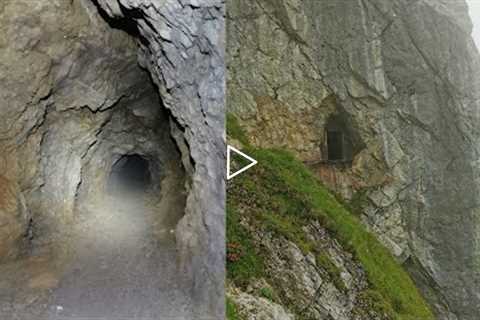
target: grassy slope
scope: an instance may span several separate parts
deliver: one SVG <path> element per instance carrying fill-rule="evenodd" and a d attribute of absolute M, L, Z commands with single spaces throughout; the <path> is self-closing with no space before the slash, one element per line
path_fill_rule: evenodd
<path fill-rule="evenodd" d="M 367 231 L 360 221 L 340 204 L 301 162 L 285 151 L 277 150 L 261 150 L 252 148 L 247 145 L 245 150 L 259 161 L 258 165 L 232 180 L 229 186 L 227 204 L 227 234 L 229 243 L 240 248 L 233 248 L 233 252 L 239 252 L 239 259 L 227 263 L 229 280 L 241 287 L 246 285 L 251 278 L 268 277 L 264 272 L 264 265 L 261 249 L 256 248 L 250 239 L 248 231 L 239 224 L 241 214 L 249 217 L 263 228 L 283 236 L 296 243 L 304 252 L 309 251 L 318 255 L 315 244 L 306 239 L 301 227 L 314 219 L 320 221 L 341 244 L 354 255 L 366 271 L 372 289 L 365 293 L 372 307 L 396 320 L 423 320 L 434 319 L 430 309 L 418 291 L 410 277 L 374 235 Z M 231 115 L 228 119 L 229 136 L 245 143 L 246 139 L 234 118 Z"/>
<path fill-rule="evenodd" d="M 228 298 L 226 300 L 226 314 L 227 320 L 242 320 L 238 314 L 236 308 L 235 304 Z"/>

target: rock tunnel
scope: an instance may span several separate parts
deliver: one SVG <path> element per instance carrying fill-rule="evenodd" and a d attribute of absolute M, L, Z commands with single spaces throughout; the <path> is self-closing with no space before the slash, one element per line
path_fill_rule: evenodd
<path fill-rule="evenodd" d="M 20 317 L 25 319 L 83 317 L 113 319 L 128 317 L 176 316 L 189 318 L 191 312 L 223 312 L 223 302 L 203 303 L 217 294 L 205 294 L 206 281 L 213 281 L 213 276 L 192 284 L 195 271 L 205 275 L 208 256 L 220 271 L 223 255 L 201 250 L 200 245 L 210 248 L 206 226 L 212 222 L 200 222 L 207 207 L 213 212 L 223 212 L 223 208 L 212 200 L 212 187 L 200 187 L 212 179 L 222 188 L 219 177 L 194 171 L 195 162 L 221 163 L 216 158 L 202 159 L 196 155 L 209 152 L 192 152 L 196 137 L 203 129 L 203 139 L 220 135 L 208 126 L 199 107 L 201 99 L 208 99 L 210 103 L 223 103 L 222 97 L 208 97 L 206 93 L 182 92 L 165 84 L 169 71 L 154 70 L 149 64 L 155 57 L 155 50 L 165 53 L 153 42 L 163 38 L 140 29 L 148 26 L 137 21 L 144 17 L 139 9 L 122 7 L 123 19 L 109 12 L 105 1 L 27 1 L 8 1 L 0 4 L 0 26 L 7 26 L 5 35 L 8 45 L 0 45 L 2 87 L 0 95 L 8 107 L 0 106 L 0 147 L 4 151 L 0 158 L 0 261 L 2 297 L 0 301 L 0 318 Z M 187 15 L 192 23 L 202 24 L 200 16 L 192 19 L 190 9 L 172 11 L 167 5 L 165 14 Z M 177 88 L 202 88 L 198 79 L 185 79 L 189 84 Z M 221 290 L 223 273 L 219 271 L 214 288 Z M 202 59 L 210 57 L 208 44 L 202 48 Z M 203 194 L 199 204 L 189 203 L 199 197 L 200 189 Z M 196 46 L 184 59 L 191 55 L 198 58 Z M 210 232 L 223 229 L 222 224 L 210 228 Z M 223 130 L 223 122 L 216 120 L 218 131 Z M 186 110 L 184 106 L 195 106 L 199 111 Z M 216 196 L 221 204 L 221 192 L 215 191 Z M 210 144 L 203 143 L 202 148 L 212 148 Z M 210 152 L 211 156 L 218 157 L 219 152 Z M 196 12 L 203 12 L 202 7 L 195 7 Z M 188 70 L 198 62 L 193 59 Z M 195 309 L 195 302 L 204 306 Z M 224 145 L 217 141 L 219 151 Z M 194 174 L 205 177 L 193 179 Z M 220 72 L 218 81 L 224 82 Z M 222 71 L 224 65 L 216 64 Z M 193 294 L 187 293 L 194 286 Z"/>
<path fill-rule="evenodd" d="M 323 146 L 326 157 L 325 158 L 330 162 L 351 162 L 353 158 L 353 141 L 351 129 L 341 115 L 335 114 L 330 116 L 325 126 L 325 145 Z"/>
<path fill-rule="evenodd" d="M 136 65 L 136 61 L 123 57 L 118 66 L 106 66 L 105 86 L 115 86 L 116 79 L 108 73 L 121 71 L 107 69 L 113 67 L 122 69 L 120 75 L 128 79 L 118 92 L 106 93 L 101 104 L 108 103 L 105 107 L 92 105 L 91 100 L 68 106 L 58 103 L 55 97 L 48 97 L 50 102 L 36 131 L 16 148 L 32 162 L 25 164 L 34 169 L 33 184 L 23 180 L 30 189 L 23 193 L 25 220 L 18 220 L 19 234 L 14 244 L 15 250 L 1 267 L 12 281 L 7 286 L 6 293 L 16 297 L 20 286 L 29 289 L 31 295 L 41 295 L 51 289 L 52 310 L 19 310 L 23 317 L 25 312 L 37 315 L 62 316 L 80 315 L 90 317 L 110 316 L 121 317 L 133 315 L 155 299 L 166 300 L 154 292 L 162 289 L 169 293 L 176 284 L 172 273 L 164 268 L 151 269 L 151 264 L 166 261 L 175 261 L 175 229 L 185 211 L 185 173 L 179 150 L 171 135 L 171 115 L 163 106 L 158 90 L 146 72 Z M 109 277 L 125 296 L 133 300 L 137 297 L 131 293 L 132 285 L 141 286 L 148 301 L 137 301 L 133 304 L 104 294 L 106 289 L 93 285 Z M 7 315 L 23 302 L 20 297 L 3 312 Z M 89 86 L 90 94 L 100 94 L 94 83 Z M 167 280 L 158 281 L 160 273 L 172 276 Z M 156 310 L 174 307 L 175 301 L 168 306 L 160 304 Z M 133 261 L 139 274 L 130 275 Z M 82 292 L 83 283 L 90 283 L 94 286 Z M 40 143 L 33 148 L 35 135 L 39 135 Z M 39 156 L 35 159 L 29 159 L 36 151 Z M 17 266 L 15 271 L 9 269 L 13 264 Z M 30 279 L 24 283 L 18 279 Z"/>
<path fill-rule="evenodd" d="M 357 125 L 350 115 L 347 113 L 338 101 L 338 98 L 334 95 L 327 97 L 323 103 L 325 107 L 330 107 L 333 111 L 323 122 L 323 131 L 320 146 L 320 150 L 323 161 L 332 164 L 344 164 L 351 165 L 352 162 L 357 154 L 366 147 L 357 129 Z"/>
<path fill-rule="evenodd" d="M 119 193 L 123 191 L 134 191 L 143 192 L 149 189 L 151 182 L 150 162 L 145 157 L 137 154 L 130 154 L 128 155 L 122 155 L 112 166 L 109 177 L 109 191 L 112 193 Z"/>

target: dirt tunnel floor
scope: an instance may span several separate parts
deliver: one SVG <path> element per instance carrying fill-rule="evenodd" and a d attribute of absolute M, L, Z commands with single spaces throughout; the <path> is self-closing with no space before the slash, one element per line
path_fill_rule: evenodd
<path fill-rule="evenodd" d="M 88 212 L 83 212 L 68 240 L 62 239 L 70 243 L 69 258 L 60 258 L 48 250 L 41 250 L 36 254 L 17 262 L 1 266 L 2 279 L 0 283 L 0 319 L 24 320 L 99 319 L 109 320 L 132 319 L 150 319 L 191 318 L 187 309 L 189 305 L 187 286 L 179 276 L 175 266 L 176 255 L 172 222 L 158 214 L 168 216 L 163 207 L 168 205 L 157 200 L 153 195 L 145 194 L 141 196 L 131 194 L 122 196 L 108 196 L 102 204 Z"/>

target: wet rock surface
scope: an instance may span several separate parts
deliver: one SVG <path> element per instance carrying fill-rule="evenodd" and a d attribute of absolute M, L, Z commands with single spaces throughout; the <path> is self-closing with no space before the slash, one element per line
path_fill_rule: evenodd
<path fill-rule="evenodd" d="M 329 187 L 354 202 L 367 225 L 412 273 L 438 313 L 440 319 L 476 319 L 478 315 L 478 214 L 478 91 L 478 53 L 470 36 L 471 28 L 466 3 L 457 1 L 308 1 L 271 0 L 267 1 L 229 1 L 228 24 L 229 108 L 246 130 L 252 144 L 262 147 L 281 147 L 291 150 L 313 168 Z M 342 116 L 349 130 L 345 133 L 359 148 L 354 152 L 352 162 L 341 164 L 329 162 L 326 144 L 328 140 L 327 123 L 332 114 Z"/>

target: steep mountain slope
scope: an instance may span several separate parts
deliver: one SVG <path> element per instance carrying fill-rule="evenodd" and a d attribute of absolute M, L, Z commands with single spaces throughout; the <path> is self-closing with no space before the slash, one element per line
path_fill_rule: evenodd
<path fill-rule="evenodd" d="M 370 233 L 364 227 L 358 218 L 348 211 L 318 180 L 311 171 L 289 153 L 278 150 L 255 149 L 247 145 L 246 150 L 259 161 L 259 165 L 230 181 L 228 185 L 227 218 L 227 249 L 230 308 L 246 319 L 433 319 L 433 315 L 410 278 L 384 246 Z"/>
<path fill-rule="evenodd" d="M 230 112 L 236 115 L 253 146 L 264 148 L 275 147 L 289 150 L 310 167 L 329 189 L 354 202 L 364 223 L 409 271 L 441 319 L 478 319 L 480 270 L 478 266 L 479 220 L 479 104 L 479 57 L 470 35 L 472 29 L 464 1 L 361 0 L 357 1 L 289 0 L 248 1 L 230 1 L 228 15 L 228 92 Z"/>

